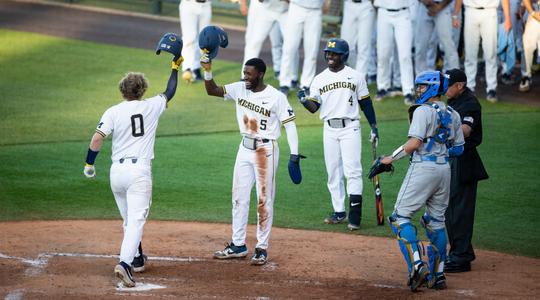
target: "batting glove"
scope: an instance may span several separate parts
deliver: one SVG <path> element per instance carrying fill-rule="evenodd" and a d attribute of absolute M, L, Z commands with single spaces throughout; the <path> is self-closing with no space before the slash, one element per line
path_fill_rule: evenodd
<path fill-rule="evenodd" d="M 178 69 L 181 65 L 183 63 L 184 59 L 182 56 L 177 57 L 179 58 L 173 58 L 172 65 L 172 69 L 178 70 Z"/>
<path fill-rule="evenodd" d="M 210 71 L 211 69 L 211 60 L 208 55 L 208 50 L 204 49 L 202 49 L 201 52 L 201 56 L 200 61 L 201 65 L 206 71 Z"/>
<path fill-rule="evenodd" d="M 302 88 L 297 91 L 297 96 L 300 102 L 303 103 L 306 101 L 306 90 Z"/>
<path fill-rule="evenodd" d="M 376 148 L 378 145 L 379 138 L 378 131 L 377 127 L 373 127 L 371 128 L 370 137 L 370 142 L 375 145 Z"/>
<path fill-rule="evenodd" d="M 95 168 L 94 165 L 85 164 L 84 168 L 83 173 L 87 178 L 95 178 L 96 176 Z"/>

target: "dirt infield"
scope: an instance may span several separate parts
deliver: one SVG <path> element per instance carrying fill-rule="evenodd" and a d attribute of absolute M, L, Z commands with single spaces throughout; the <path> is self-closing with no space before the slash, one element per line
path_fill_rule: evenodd
<path fill-rule="evenodd" d="M 262 267 L 249 265 L 249 259 L 223 261 L 212 259 L 213 251 L 221 248 L 230 235 L 230 225 L 196 223 L 150 221 L 146 224 L 143 246 L 150 259 L 146 272 L 136 275 L 137 287 L 133 289 L 118 288 L 113 273 L 122 233 L 121 221 L 37 221 L 33 222 L 0 222 L 0 295 L 1 299 L 64 298 L 124 298 L 128 296 L 150 297 L 154 299 L 184 298 L 247 299 L 309 299 L 420 298 L 433 297 L 451 299 L 458 297 L 473 298 L 535 298 L 540 292 L 540 260 L 486 251 L 478 251 L 472 272 L 448 275 L 448 289 L 444 291 L 425 290 L 413 295 L 406 287 L 406 268 L 394 240 L 386 238 L 366 237 L 360 235 L 274 228 L 269 249 L 269 263 Z M 254 247 L 255 227 L 250 227 L 248 233 L 248 246 Z"/>

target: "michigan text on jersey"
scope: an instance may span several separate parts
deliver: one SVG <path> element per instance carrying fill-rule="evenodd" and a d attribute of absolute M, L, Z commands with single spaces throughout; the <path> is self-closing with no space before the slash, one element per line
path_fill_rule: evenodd
<path fill-rule="evenodd" d="M 344 81 L 342 82 L 336 82 L 326 85 L 319 89 L 320 96 L 321 95 L 335 89 L 341 88 L 345 88 L 350 89 L 354 92 L 356 89 L 356 85 L 353 83 Z"/>
<path fill-rule="evenodd" d="M 250 102 L 244 99 L 239 98 L 238 100 L 238 104 L 241 106 L 245 107 L 248 109 L 263 115 L 267 117 L 270 117 L 271 112 L 270 110 L 253 103 Z"/>

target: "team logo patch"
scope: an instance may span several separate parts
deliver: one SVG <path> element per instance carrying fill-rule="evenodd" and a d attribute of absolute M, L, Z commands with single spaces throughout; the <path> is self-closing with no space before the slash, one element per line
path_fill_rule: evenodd
<path fill-rule="evenodd" d="M 475 122 L 474 121 L 473 117 L 468 116 L 464 118 L 463 121 L 471 123 Z"/>
<path fill-rule="evenodd" d="M 335 48 L 336 46 L 336 42 L 329 41 L 327 44 L 327 47 L 330 48 Z"/>
<path fill-rule="evenodd" d="M 172 35 L 171 36 L 170 34 L 169 39 L 171 42 L 175 42 L 176 41 L 176 37 Z"/>

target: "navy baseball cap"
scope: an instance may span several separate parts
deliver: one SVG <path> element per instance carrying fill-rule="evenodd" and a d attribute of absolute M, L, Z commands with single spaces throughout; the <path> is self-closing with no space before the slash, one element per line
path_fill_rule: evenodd
<path fill-rule="evenodd" d="M 467 83 L 467 77 L 465 73 L 462 70 L 458 69 L 453 69 L 446 71 L 446 73 L 449 77 L 449 81 L 448 86 L 450 86 L 457 82 L 463 82 Z"/>

